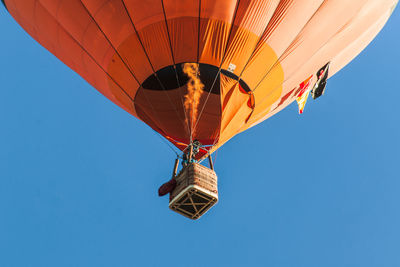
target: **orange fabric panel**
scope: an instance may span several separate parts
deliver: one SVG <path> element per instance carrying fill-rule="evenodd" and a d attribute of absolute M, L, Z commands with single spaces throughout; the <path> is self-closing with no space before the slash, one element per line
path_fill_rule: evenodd
<path fill-rule="evenodd" d="M 233 16 L 235 11 L 236 5 L 239 0 L 201 0 L 201 10 L 200 17 L 206 19 L 223 21 L 227 23 L 229 23 L 233 20 Z"/>
<path fill-rule="evenodd" d="M 144 28 L 152 24 L 154 24 L 164 20 L 164 16 L 163 12 L 162 1 L 160 0 L 124 0 L 124 2 L 138 31 L 140 31 Z"/>
<path fill-rule="evenodd" d="M 166 17 L 168 21 L 168 26 L 174 57 L 175 63 L 192 62 L 197 62 L 198 47 L 199 17 L 199 0 L 169 0 L 164 2 L 164 6 Z"/>
<path fill-rule="evenodd" d="M 7 3 L 11 13 L 15 8 L 19 8 L 15 14 L 22 13 L 24 18 L 28 18 L 32 17 L 37 18 L 32 21 L 25 21 L 23 18 L 18 20 L 28 32 L 35 37 L 38 41 L 66 64 L 80 74 L 86 80 L 112 101 L 114 102 L 133 115 L 136 115 L 132 101 L 118 86 L 118 92 L 112 92 L 109 88 L 110 79 L 97 61 L 85 51 L 81 45 L 63 28 L 39 1 L 24 1 L 26 5 L 20 6 Z M 115 95 L 119 95 L 118 99 Z M 113 80 L 111 83 L 115 83 Z"/>
<path fill-rule="evenodd" d="M 187 17 L 194 17 L 198 18 L 199 14 L 200 0 L 164 0 L 164 7 L 167 19 L 169 20 L 171 19 Z"/>
<path fill-rule="evenodd" d="M 118 58 L 122 58 L 122 61 L 125 62 L 126 67 L 134 74 L 139 83 L 143 82 L 147 77 L 153 73 L 151 66 L 139 41 L 133 24 L 122 1 L 96 0 L 86 0 L 84 4 L 88 11 L 99 26 L 102 32 L 104 32 L 114 49 L 118 50 L 113 59 L 114 61 Z M 129 44 L 129 49 L 125 48 Z"/>
<path fill-rule="evenodd" d="M 174 64 L 171 52 L 171 48 L 169 40 L 168 31 L 164 17 L 164 13 L 162 3 L 160 0 L 124 0 L 126 7 L 135 26 L 139 34 L 141 40 L 150 59 L 152 65 L 156 71 L 162 68 Z"/>
<path fill-rule="evenodd" d="M 146 51 L 155 70 L 156 71 L 164 67 L 174 64 L 171 52 L 168 36 L 164 20 L 156 24 L 149 25 L 149 26 L 139 32 L 139 34 Z"/>
<path fill-rule="evenodd" d="M 223 54 L 227 44 L 229 33 L 236 9 L 236 1 L 229 1 L 201 0 L 200 25 L 199 55 L 199 62 L 219 66 L 221 63 Z"/>
<path fill-rule="evenodd" d="M 66 30 L 71 35 L 96 61 L 104 70 L 108 70 L 110 64 L 117 66 L 118 70 L 112 74 L 113 78 L 130 94 L 133 99 L 139 84 L 137 79 L 131 68 L 127 64 L 119 55 L 113 58 L 116 52 L 115 48 L 97 23 L 86 8 L 84 4 L 78 0 L 61 0 L 56 13 L 49 15 L 56 19 L 59 27 Z M 43 6 L 39 0 L 37 6 Z M 39 18 L 43 20 L 44 16 Z M 61 42 L 59 46 L 63 46 Z"/>
<path fill-rule="evenodd" d="M 64 29 L 94 57 L 102 67 L 106 69 L 108 64 L 109 58 L 105 58 L 111 48 L 112 49 L 110 44 L 89 15 L 84 6 L 79 0 L 60 0 L 56 10 L 51 9 L 47 9 L 47 6 L 39 0 L 37 0 L 38 4 L 48 11 L 50 16 L 52 16 L 59 25 L 59 27 Z M 52 38 L 56 39 L 56 35 Z"/>
<path fill-rule="evenodd" d="M 174 58 L 176 64 L 187 62 L 197 62 L 198 46 L 198 25 L 199 23 L 198 18 L 191 18 L 185 17 L 183 18 L 173 19 L 168 21 L 168 25 L 170 32 L 171 42 Z"/>
<path fill-rule="evenodd" d="M 30 9 L 24 9 L 20 10 L 21 3 L 16 2 L 12 1 L 5 1 L 6 6 L 8 11 L 12 16 L 18 23 L 30 36 L 36 40 L 39 38 L 38 34 L 34 26 L 34 24 L 32 20 L 33 14 L 34 13 L 30 11 L 33 10 L 35 0 L 30 0 L 25 3 L 27 7 L 30 7 Z"/>
<path fill-rule="evenodd" d="M 129 68 L 135 75 L 139 83 L 141 83 L 149 76 L 153 73 L 153 69 L 148 59 L 137 35 L 138 34 L 132 34 L 121 44 L 117 47 L 118 54 L 114 53 L 108 67 L 109 73 L 116 69 L 115 62 L 122 62 L 118 59 L 122 57 L 124 61 Z M 135 92 L 138 88 L 138 83 L 133 83 L 136 85 Z M 125 67 L 124 65 L 120 67 Z"/>
<path fill-rule="evenodd" d="M 87 54 L 69 34 L 63 30 L 58 30 L 58 41 L 63 44 L 62 50 L 58 55 L 57 51 L 55 54 L 62 59 L 64 63 L 68 63 L 70 57 L 66 56 L 72 53 L 79 56 L 80 61 L 74 64 L 71 68 L 78 68 L 79 72 L 82 77 L 90 83 L 109 99 L 136 117 L 136 113 L 133 104 L 133 94 L 127 90 L 123 91 L 121 84 L 118 82 L 116 77 L 113 77 L 111 73 L 107 74 L 92 57 Z M 86 68 L 79 70 L 82 65 Z"/>
<path fill-rule="evenodd" d="M 14 14 L 18 15 L 19 17 L 32 25 L 34 25 L 35 17 L 34 11 L 36 6 L 36 0 L 27 0 L 23 2 L 21 1 L 14 1 L 6 0 L 5 3 L 10 14 L 14 16 Z"/>
<path fill-rule="evenodd" d="M 40 2 L 41 5 L 47 9 L 50 14 L 57 14 L 60 6 L 60 4 L 62 0 L 39 0 L 36 2 Z M 55 18 L 57 17 L 56 15 Z"/>

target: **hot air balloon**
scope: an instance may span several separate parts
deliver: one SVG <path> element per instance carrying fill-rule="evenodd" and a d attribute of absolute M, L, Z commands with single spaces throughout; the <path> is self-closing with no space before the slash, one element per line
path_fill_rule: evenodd
<path fill-rule="evenodd" d="M 216 180 L 214 173 L 204 169 L 196 162 L 207 157 L 235 135 L 265 120 L 283 109 L 295 100 L 299 102 L 299 111 L 302 112 L 309 93 L 316 99 L 325 91 L 326 80 L 346 65 L 367 46 L 383 27 L 397 4 L 396 0 L 161 0 L 1 0 L 8 11 L 31 36 L 113 102 L 149 126 L 182 151 L 184 167 L 180 173 L 200 173 L 211 180 L 192 179 L 191 198 L 181 199 L 181 203 L 188 202 L 193 203 L 185 215 L 196 219 L 217 201 Z M 200 206 L 202 193 L 193 201 L 198 191 L 205 187 L 199 184 L 213 184 L 205 191 L 210 198 Z M 179 184 L 173 181 L 164 191 L 175 191 Z M 179 177 L 175 163 L 173 177 Z"/>

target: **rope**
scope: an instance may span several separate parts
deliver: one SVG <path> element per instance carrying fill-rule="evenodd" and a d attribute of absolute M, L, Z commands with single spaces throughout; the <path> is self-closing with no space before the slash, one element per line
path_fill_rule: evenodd
<path fill-rule="evenodd" d="M 175 153 L 178 158 L 181 156 L 176 152 L 176 151 L 173 146 L 160 135 L 157 131 L 153 130 L 156 135 L 157 136 L 165 143 L 166 143 L 169 148 Z"/>

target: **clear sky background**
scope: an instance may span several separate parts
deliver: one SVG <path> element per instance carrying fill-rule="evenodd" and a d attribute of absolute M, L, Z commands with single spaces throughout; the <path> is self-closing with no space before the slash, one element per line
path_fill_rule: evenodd
<path fill-rule="evenodd" d="M 109 101 L 27 35 L 0 5 L 0 266 L 58 266 L 229 266 L 324 267 L 353 266 L 400 267 L 400 261 L 400 87 L 400 11 L 396 10 L 386 26 L 373 42 L 350 64 L 328 81 L 326 94 L 316 101 L 309 99 L 303 115 L 298 115 L 295 103 L 263 123 L 237 136 L 219 150 L 216 161 L 216 170 L 219 177 L 219 203 L 198 221 L 192 221 L 168 210 L 168 197 L 158 198 L 157 193 L 158 186 L 169 179 L 175 154 L 145 125 Z"/>

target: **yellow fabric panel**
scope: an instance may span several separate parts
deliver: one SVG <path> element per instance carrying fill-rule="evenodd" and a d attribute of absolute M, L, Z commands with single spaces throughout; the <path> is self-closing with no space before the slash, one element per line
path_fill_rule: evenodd
<path fill-rule="evenodd" d="M 330 74 L 331 77 L 338 69 L 340 69 L 358 54 L 373 38 L 380 30 L 390 16 L 390 9 L 393 5 L 393 1 L 378 2 L 374 1 L 370 1 L 361 8 L 355 17 L 354 17 L 332 37 L 313 55 L 304 62 L 302 66 L 289 72 L 285 72 L 286 77 L 283 86 L 282 96 L 284 95 L 295 87 L 310 74 L 315 74 L 318 69 L 329 61 L 331 61 Z M 252 126 L 257 124 L 277 113 L 275 112 L 265 114 L 255 121 Z M 295 100 L 295 96 L 292 96 L 285 106 Z M 369 29 L 364 28 L 373 22 Z M 343 51 L 339 55 L 337 51 Z M 360 31 L 364 33 L 359 36 Z M 277 110 L 280 110 L 284 107 L 281 107 Z"/>
<path fill-rule="evenodd" d="M 253 90 L 257 85 L 275 64 L 279 64 L 278 59 L 291 44 L 296 37 L 309 20 L 323 3 L 323 0 L 286 0 L 280 2 L 269 22 L 268 27 L 262 38 L 262 42 L 259 43 L 246 68 L 243 72 L 241 76 Z"/>
<path fill-rule="evenodd" d="M 246 0 L 240 2 L 233 29 L 230 37 L 229 44 L 222 67 L 224 69 L 228 69 L 230 64 L 234 64 L 236 67 L 233 72 L 238 76 L 240 75 L 248 60 L 255 49 L 270 20 L 273 15 L 275 10 L 279 4 L 279 0 L 264 0 L 256 1 Z"/>
<path fill-rule="evenodd" d="M 218 142 L 219 146 L 226 142 L 235 135 L 248 117 L 252 113 L 252 109 L 246 105 L 249 100 L 249 95 L 246 93 L 241 91 L 239 87 L 239 83 L 235 80 L 225 76 L 226 75 L 221 75 L 221 103 L 222 111 L 220 131 Z"/>

